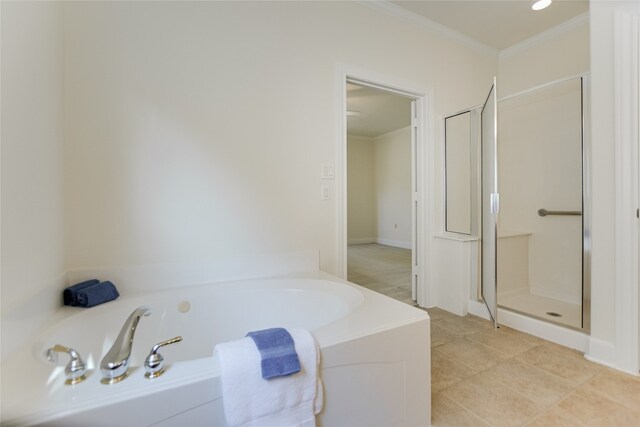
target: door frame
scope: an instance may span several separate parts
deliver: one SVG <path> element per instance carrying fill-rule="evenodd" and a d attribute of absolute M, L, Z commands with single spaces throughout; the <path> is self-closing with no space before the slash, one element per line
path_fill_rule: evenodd
<path fill-rule="evenodd" d="M 350 65 L 338 64 L 336 68 L 336 142 L 336 226 L 337 234 L 336 263 L 339 276 L 346 280 L 347 276 L 347 128 L 346 112 L 347 108 L 346 83 L 350 82 L 411 98 L 415 101 L 416 111 L 412 113 L 412 132 L 416 132 L 416 146 L 412 148 L 412 161 L 415 165 L 415 179 L 418 187 L 412 198 L 412 203 L 417 203 L 418 208 L 416 217 L 412 224 L 412 231 L 415 241 L 412 257 L 417 265 L 412 265 L 412 273 L 417 275 L 416 286 L 416 301 L 419 306 L 425 307 L 434 306 L 430 265 L 431 255 L 431 224 L 433 216 L 434 194 L 433 188 L 435 125 L 433 103 L 433 88 L 425 88 L 418 85 L 408 83 L 400 79 Z"/>
<path fill-rule="evenodd" d="M 639 277 L 640 227 L 637 211 L 640 204 L 640 180 L 639 159 L 640 125 L 639 113 L 640 107 L 640 90 L 638 80 L 640 73 L 640 7 L 636 5 L 634 10 L 615 10 L 613 18 L 614 25 L 613 80 L 615 123 L 614 121 L 615 183 L 615 332 L 615 367 L 637 375 L 640 370 L 640 283 Z"/>

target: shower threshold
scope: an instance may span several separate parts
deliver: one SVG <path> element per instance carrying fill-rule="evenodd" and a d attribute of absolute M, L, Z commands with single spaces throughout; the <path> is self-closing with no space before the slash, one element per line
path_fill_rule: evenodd
<path fill-rule="evenodd" d="M 575 304 L 537 295 L 528 293 L 499 299 L 499 307 L 542 320 L 544 320 L 558 325 L 580 330 L 582 329 L 582 312 L 580 304 Z"/>

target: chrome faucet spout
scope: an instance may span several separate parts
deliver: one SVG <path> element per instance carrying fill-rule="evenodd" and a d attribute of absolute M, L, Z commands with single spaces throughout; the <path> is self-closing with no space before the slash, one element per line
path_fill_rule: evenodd
<path fill-rule="evenodd" d="M 107 384 L 111 384 L 119 381 L 123 379 L 127 376 L 128 366 L 132 348 L 135 332 L 139 321 L 142 316 L 149 316 L 151 312 L 149 308 L 144 306 L 138 308 L 131 313 L 125 322 L 111 348 L 103 358 L 100 364 L 100 368 L 103 376 L 102 383 Z"/>

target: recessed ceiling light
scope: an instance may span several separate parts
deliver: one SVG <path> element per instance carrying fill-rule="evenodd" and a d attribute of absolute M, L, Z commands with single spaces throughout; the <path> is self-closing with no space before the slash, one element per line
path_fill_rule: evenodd
<path fill-rule="evenodd" d="M 539 0 L 535 2 L 534 2 L 531 8 L 536 11 L 541 10 L 549 6 L 552 2 L 552 0 Z"/>

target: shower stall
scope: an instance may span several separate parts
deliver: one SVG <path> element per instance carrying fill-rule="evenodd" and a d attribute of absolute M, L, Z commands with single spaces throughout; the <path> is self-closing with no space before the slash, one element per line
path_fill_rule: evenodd
<path fill-rule="evenodd" d="M 462 234 L 464 239 L 479 240 L 477 296 L 486 306 L 497 327 L 498 308 L 588 333 L 590 329 L 590 239 L 588 199 L 588 139 L 586 121 L 588 114 L 586 95 L 587 74 L 545 84 L 498 99 L 495 79 L 484 104 L 445 118 L 445 235 Z M 465 170 L 472 173 L 463 174 L 458 171 Z M 475 295 L 473 282 L 471 295 Z"/>
<path fill-rule="evenodd" d="M 497 302 L 500 307 L 576 329 L 589 329 L 589 285 L 588 281 L 589 241 L 588 213 L 585 209 L 586 186 L 585 171 L 585 117 L 584 98 L 586 77 L 581 76 L 546 85 L 498 100 L 498 140 L 497 171 L 499 178 L 500 210 L 497 231 Z"/>

